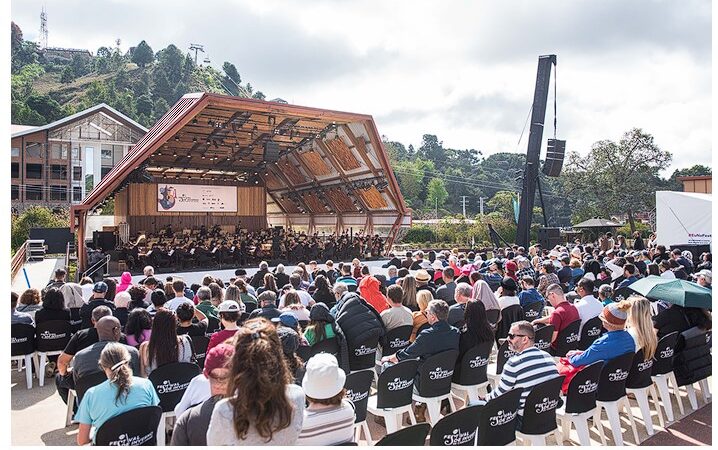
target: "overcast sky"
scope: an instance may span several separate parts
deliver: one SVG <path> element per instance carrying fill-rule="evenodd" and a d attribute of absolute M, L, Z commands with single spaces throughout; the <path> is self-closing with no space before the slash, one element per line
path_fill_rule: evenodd
<path fill-rule="evenodd" d="M 213 66 L 220 68 L 224 60 L 234 62 L 243 78 L 270 98 L 281 97 L 290 103 L 373 115 L 380 133 L 390 139 L 419 147 L 423 133 L 436 134 L 446 147 L 479 149 L 486 155 L 501 151 L 526 153 L 527 129 L 519 147 L 518 142 L 532 102 L 538 55 L 556 53 L 558 58 L 558 137 L 567 140 L 567 149 L 585 153 L 596 140 L 618 140 L 625 131 L 637 126 L 654 135 L 657 145 L 675 155 L 670 171 L 700 163 L 711 166 L 712 133 L 711 84 L 711 2 L 707 0 L 655 1 L 596 0 L 590 1 L 347 1 L 268 1 L 216 0 L 206 1 L 12 0 L 11 17 L 22 29 L 26 39 L 37 40 L 41 5 L 48 11 L 49 46 L 86 48 L 95 53 L 99 46 L 112 46 L 119 37 L 123 51 L 144 39 L 157 51 L 172 42 L 186 52 L 190 43 L 203 43 Z M 553 80 L 543 142 L 553 135 Z"/>

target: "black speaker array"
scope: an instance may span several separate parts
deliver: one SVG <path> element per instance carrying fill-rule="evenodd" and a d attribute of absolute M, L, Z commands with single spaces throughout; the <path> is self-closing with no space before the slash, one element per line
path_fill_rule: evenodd
<path fill-rule="evenodd" d="M 537 230 L 537 239 L 542 248 L 547 249 L 551 249 L 557 245 L 561 244 L 562 239 L 561 238 L 560 229 L 551 227 L 542 227 Z"/>
<path fill-rule="evenodd" d="M 118 242 L 118 236 L 114 232 L 108 231 L 93 231 L 93 243 L 96 249 L 102 248 L 104 251 L 108 251 L 113 250 L 117 247 Z"/>
<path fill-rule="evenodd" d="M 565 152 L 566 141 L 564 140 L 548 139 L 546 159 L 542 168 L 542 172 L 547 176 L 552 177 L 559 177 L 562 168 Z"/>
<path fill-rule="evenodd" d="M 279 144 L 273 141 L 269 141 L 265 143 L 264 152 L 264 161 L 269 162 L 278 162 L 280 155 L 280 149 Z"/>

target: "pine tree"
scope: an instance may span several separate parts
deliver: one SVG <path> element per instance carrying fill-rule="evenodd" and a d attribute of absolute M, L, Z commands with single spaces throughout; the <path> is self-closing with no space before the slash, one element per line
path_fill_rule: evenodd
<path fill-rule="evenodd" d="M 142 40 L 134 50 L 132 53 L 132 62 L 136 63 L 140 67 L 144 67 L 154 61 L 154 53 L 151 47 L 147 44 L 145 40 Z"/>

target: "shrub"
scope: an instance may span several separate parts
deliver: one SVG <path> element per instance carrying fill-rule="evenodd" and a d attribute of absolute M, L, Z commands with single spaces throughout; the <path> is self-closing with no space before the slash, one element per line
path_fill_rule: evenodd
<path fill-rule="evenodd" d="M 429 241 L 435 241 L 435 235 L 434 231 L 430 228 L 425 226 L 412 226 L 406 233 L 403 239 L 403 242 L 419 243 Z"/>
<path fill-rule="evenodd" d="M 69 223 L 69 219 L 66 212 L 60 213 L 55 213 L 47 207 L 35 206 L 29 208 L 17 217 L 13 217 L 11 223 L 11 248 L 14 253 L 29 237 L 30 228 L 44 228 L 67 227 Z"/>

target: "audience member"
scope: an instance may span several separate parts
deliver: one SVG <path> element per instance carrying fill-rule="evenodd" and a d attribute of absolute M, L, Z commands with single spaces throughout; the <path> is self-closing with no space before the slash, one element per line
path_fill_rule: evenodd
<path fill-rule="evenodd" d="M 178 322 L 177 329 L 177 335 L 183 335 L 185 334 L 191 337 L 204 336 L 207 330 L 208 324 L 208 319 L 200 310 L 190 303 L 180 303 L 177 309 L 176 314 Z M 193 318 L 198 321 L 193 322 Z"/>
<path fill-rule="evenodd" d="M 617 357 L 629 352 L 634 353 L 635 349 L 635 342 L 633 338 L 625 329 L 628 311 L 631 306 L 631 302 L 625 300 L 620 302 L 610 304 L 604 307 L 600 315 L 603 326 L 607 331 L 590 345 L 585 351 L 577 350 L 571 350 L 566 355 L 570 364 L 576 367 L 588 365 L 600 360 L 605 363 Z"/>
<path fill-rule="evenodd" d="M 234 301 L 228 300 L 220 304 L 218 310 L 220 322 L 222 326 L 222 329 L 213 333 L 208 344 L 207 351 L 233 337 L 236 333 L 238 329 L 237 321 L 240 319 L 240 309 L 238 304 Z M 268 297 L 274 294 L 269 292 L 265 295 Z"/>
<path fill-rule="evenodd" d="M 82 320 L 81 329 L 90 328 L 92 325 L 91 321 L 92 315 L 92 311 L 97 307 L 102 306 L 106 306 L 112 310 L 116 309 L 114 303 L 105 299 L 105 295 L 108 293 L 108 284 L 104 281 L 95 283 L 93 289 L 93 293 L 92 297 L 88 303 L 81 307 L 80 312 L 80 316 Z"/>
<path fill-rule="evenodd" d="M 42 308 L 35 313 L 35 321 L 36 325 L 53 320 L 57 320 L 70 321 L 71 318 L 69 310 L 65 308 L 65 299 L 60 289 L 56 288 L 52 288 L 47 290 L 42 301 Z"/>
<path fill-rule="evenodd" d="M 116 294 L 114 299 L 115 309 L 113 312 L 113 316 L 117 318 L 120 322 L 123 330 L 125 327 L 128 319 L 129 311 L 129 306 L 131 299 L 130 294 L 125 290 Z"/>
<path fill-rule="evenodd" d="M 471 300 L 472 288 L 468 283 L 461 283 L 457 284 L 454 293 L 454 304 L 449 308 L 448 315 L 448 321 L 449 325 L 456 327 L 459 329 L 463 328 L 464 322 L 465 310 L 466 304 Z"/>
<path fill-rule="evenodd" d="M 573 303 L 573 304 L 577 311 L 581 320 L 581 325 L 579 330 L 581 330 L 586 322 L 598 316 L 603 310 L 603 306 L 601 302 L 593 296 L 594 286 L 594 282 L 584 277 L 579 280 L 575 289 L 576 293 L 582 297 Z"/>
<path fill-rule="evenodd" d="M 161 309 L 154 316 L 151 333 L 149 341 L 141 343 L 139 348 L 141 372 L 142 376 L 146 377 L 157 368 L 166 364 L 178 362 L 191 362 L 193 352 L 191 340 L 185 335 L 177 336 L 177 321 L 174 313 L 171 310 Z"/>
<path fill-rule="evenodd" d="M 374 277 L 369 275 L 362 278 L 359 284 L 359 294 L 377 313 L 381 313 L 391 307 L 390 306 L 386 297 L 380 291 L 380 287 L 381 283 Z"/>
<path fill-rule="evenodd" d="M 282 312 L 276 307 L 277 297 L 273 291 L 266 291 L 259 295 L 258 299 L 260 308 L 256 309 L 250 314 L 249 318 L 252 319 L 259 317 L 263 317 L 268 320 L 279 316 Z"/>
<path fill-rule="evenodd" d="M 380 315 L 385 328 L 387 332 L 397 327 L 412 325 L 413 323 L 412 310 L 402 305 L 403 295 L 403 289 L 397 285 L 390 285 L 387 290 L 387 296 L 392 307 L 383 311 L 382 311 Z"/>
<path fill-rule="evenodd" d="M 545 291 L 546 297 L 549 301 L 554 309 L 549 316 L 537 319 L 532 322 L 533 325 L 545 324 L 549 324 L 554 326 L 554 330 L 552 338 L 551 347 L 556 350 L 556 339 L 559 333 L 570 324 L 580 319 L 579 313 L 575 306 L 571 304 L 566 300 L 562 287 L 555 283 L 548 286 Z"/>
<path fill-rule="evenodd" d="M 519 299 L 516 295 L 518 287 L 516 283 L 512 278 L 508 277 L 504 277 L 499 288 L 495 292 L 500 309 L 502 310 L 510 306 L 516 305 L 520 305 Z"/>
<path fill-rule="evenodd" d="M 150 339 L 152 326 L 152 317 L 148 311 L 142 308 L 135 308 L 129 313 L 125 329 L 127 344 L 138 348 L 140 344 Z"/>

